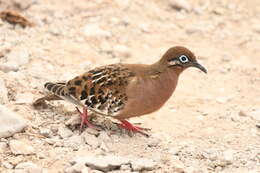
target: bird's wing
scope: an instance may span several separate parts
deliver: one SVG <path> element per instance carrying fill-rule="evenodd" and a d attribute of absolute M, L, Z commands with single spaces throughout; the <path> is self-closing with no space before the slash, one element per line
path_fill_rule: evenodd
<path fill-rule="evenodd" d="M 126 88 L 131 78 L 135 76 L 135 74 L 122 64 L 112 64 L 114 65 L 109 65 L 96 68 L 85 73 L 67 82 L 61 97 L 77 105 L 82 104 L 86 105 L 89 109 L 93 111 L 101 114 L 113 116 L 123 108 L 127 100 Z"/>

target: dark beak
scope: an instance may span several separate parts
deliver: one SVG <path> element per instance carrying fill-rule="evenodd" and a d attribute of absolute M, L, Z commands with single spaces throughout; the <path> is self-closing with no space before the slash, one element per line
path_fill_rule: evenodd
<path fill-rule="evenodd" d="M 207 69 L 200 64 L 196 62 L 195 63 L 194 62 L 192 66 L 197 68 L 201 70 L 202 71 L 207 74 Z"/>

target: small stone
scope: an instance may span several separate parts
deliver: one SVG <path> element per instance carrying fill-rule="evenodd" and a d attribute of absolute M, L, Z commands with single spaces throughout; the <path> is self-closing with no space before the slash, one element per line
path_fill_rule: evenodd
<path fill-rule="evenodd" d="M 246 116 L 251 118 L 257 121 L 260 121 L 260 109 L 256 109 L 252 111 L 244 111 L 242 109 L 239 113 L 240 116 Z"/>
<path fill-rule="evenodd" d="M 48 128 L 41 128 L 39 133 L 44 136 L 46 137 L 50 137 L 51 135 L 51 130 Z"/>
<path fill-rule="evenodd" d="M 87 168 L 83 162 L 79 162 L 73 165 L 73 166 L 66 169 L 65 172 L 66 173 L 77 173 L 82 172 L 83 169 Z"/>
<path fill-rule="evenodd" d="M 28 52 L 25 48 L 20 48 L 22 49 L 13 50 L 8 54 L 6 55 L 7 59 L 7 64 L 10 65 L 14 65 L 19 67 L 28 63 L 29 61 L 30 54 Z"/>
<path fill-rule="evenodd" d="M 0 105 L 0 138 L 9 137 L 18 132 L 22 131 L 27 125 L 26 121 L 17 114 L 5 107 L 6 106 Z"/>
<path fill-rule="evenodd" d="M 81 136 L 82 136 L 86 144 L 90 145 L 91 147 L 95 148 L 99 147 L 100 143 L 97 137 L 88 133 L 89 132 L 83 132 Z"/>
<path fill-rule="evenodd" d="M 222 103 L 223 104 L 229 101 L 230 99 L 231 101 L 231 97 L 217 97 L 216 100 L 218 103 Z"/>
<path fill-rule="evenodd" d="M 81 173 L 96 173 L 94 172 L 95 170 L 90 170 L 89 168 L 86 167 L 81 170 Z M 100 173 L 103 173 L 99 171 Z M 97 173 L 97 172 L 96 172 Z"/>
<path fill-rule="evenodd" d="M 18 140 L 12 140 L 9 142 L 9 146 L 12 153 L 16 155 L 20 154 L 24 155 L 28 155 L 36 153 L 35 152 L 34 148 L 30 145 Z"/>
<path fill-rule="evenodd" d="M 176 147 L 172 147 L 171 149 L 170 147 L 169 153 L 173 155 L 178 155 L 178 154 L 180 151 L 180 149 Z"/>
<path fill-rule="evenodd" d="M 106 131 L 100 131 L 100 133 L 98 137 L 99 140 L 104 142 L 105 141 L 110 141 L 111 139 L 108 135 Z"/>
<path fill-rule="evenodd" d="M 69 147 L 75 150 L 78 150 L 80 146 L 84 145 L 84 141 L 81 136 L 77 135 L 74 135 L 64 140 L 64 145 L 65 147 Z"/>
<path fill-rule="evenodd" d="M 8 161 L 4 161 L 2 164 L 5 168 L 9 169 L 13 169 L 14 166 L 10 163 Z"/>
<path fill-rule="evenodd" d="M 113 48 L 114 51 L 116 56 L 119 57 L 123 57 L 121 56 L 126 57 L 130 57 L 131 56 L 131 52 L 129 51 L 128 47 L 127 47 L 123 45 L 115 45 Z"/>
<path fill-rule="evenodd" d="M 70 119 L 65 122 L 65 125 L 68 126 L 75 126 L 79 124 L 80 124 L 81 119 L 80 121 L 80 116 L 76 115 L 77 116 L 72 116 Z"/>
<path fill-rule="evenodd" d="M 64 126 L 61 126 L 58 131 L 58 134 L 64 139 L 72 136 L 73 134 L 73 132 L 71 130 Z"/>
<path fill-rule="evenodd" d="M 4 80 L 0 78 L 0 92 L 1 90 L 0 95 L 0 104 L 6 104 L 8 101 L 8 91 L 5 85 L 5 84 Z"/>
<path fill-rule="evenodd" d="M 152 140 L 149 140 L 147 145 L 150 147 L 156 147 L 160 144 L 161 140 L 158 138 L 153 137 L 153 138 L 150 139 Z"/>
<path fill-rule="evenodd" d="M 234 150 L 227 150 L 223 152 L 223 160 L 228 164 L 232 164 L 234 159 Z"/>
<path fill-rule="evenodd" d="M 189 12 L 189 10 L 190 12 L 192 8 L 191 7 L 191 6 L 187 0 L 171 0 L 170 2 L 170 6 L 175 9 L 178 10 L 182 10 L 182 9 Z"/>
<path fill-rule="evenodd" d="M 105 156 L 87 156 L 75 158 L 73 161 L 73 163 L 83 162 L 84 164 L 93 169 L 94 169 L 102 171 L 110 171 L 115 169 L 125 164 L 129 164 L 130 160 L 130 159 L 124 157 L 109 155 Z"/>
<path fill-rule="evenodd" d="M 153 170 L 155 168 L 156 164 L 153 160 L 142 158 L 141 158 L 131 161 L 131 164 L 134 171 L 145 171 L 143 170 L 149 171 Z"/>
<path fill-rule="evenodd" d="M 32 103 L 34 99 L 34 95 L 30 93 L 20 93 L 16 95 L 16 101 L 14 101 L 18 104 L 25 104 Z"/>
<path fill-rule="evenodd" d="M 42 168 L 33 163 L 29 161 L 27 162 L 23 162 L 18 164 L 15 168 L 16 170 L 20 170 L 18 169 L 24 170 L 28 173 L 42 173 Z"/>
<path fill-rule="evenodd" d="M 7 149 L 7 145 L 6 142 L 0 142 L 0 153 L 5 153 L 3 152 Z"/>
<path fill-rule="evenodd" d="M 127 170 L 131 171 L 131 168 L 129 164 L 127 165 L 122 165 L 120 166 L 120 170 L 124 170 L 123 171 Z"/>
<path fill-rule="evenodd" d="M 99 24 L 88 24 L 83 27 L 83 32 L 85 36 L 92 37 L 110 37 L 111 35 L 112 34 L 108 31 L 104 30 L 100 28 Z"/>
<path fill-rule="evenodd" d="M 253 31 L 259 34 L 260 34 L 260 25 L 258 24 L 254 24 L 252 27 Z"/>
<path fill-rule="evenodd" d="M 170 163 L 173 167 L 175 172 L 178 173 L 183 173 L 186 171 L 184 169 L 185 167 L 183 163 L 183 162 L 180 161 L 178 157 L 172 157 L 172 160 L 171 158 Z"/>

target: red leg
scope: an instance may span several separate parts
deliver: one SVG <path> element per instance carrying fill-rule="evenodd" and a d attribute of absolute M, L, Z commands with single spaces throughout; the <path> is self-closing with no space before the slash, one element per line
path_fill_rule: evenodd
<path fill-rule="evenodd" d="M 150 136 L 149 135 L 143 132 L 144 131 L 141 131 L 146 129 L 136 126 L 132 125 L 131 123 L 126 120 L 120 120 L 121 122 L 121 124 L 119 124 L 120 127 L 128 130 L 134 132 L 142 134 L 146 136 Z"/>
<path fill-rule="evenodd" d="M 77 106 L 76 108 L 79 113 L 81 117 L 81 121 L 80 130 L 81 132 L 84 124 L 85 124 L 90 128 L 95 128 L 95 126 L 90 123 L 88 119 L 88 116 L 87 107 L 84 107 L 83 110 L 83 114 L 78 108 Z"/>

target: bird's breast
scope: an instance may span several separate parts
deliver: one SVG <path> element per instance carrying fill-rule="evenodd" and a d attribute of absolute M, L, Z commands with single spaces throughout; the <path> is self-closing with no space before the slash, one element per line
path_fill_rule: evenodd
<path fill-rule="evenodd" d="M 136 78 L 131 87 L 131 85 L 127 89 L 127 93 L 128 99 L 123 110 L 120 112 L 117 118 L 122 119 L 138 116 L 151 113 L 157 110 L 163 106 L 166 101 L 170 98 L 176 87 L 178 80 L 178 75 L 172 74 L 166 72 L 157 77 L 145 78 Z"/>

